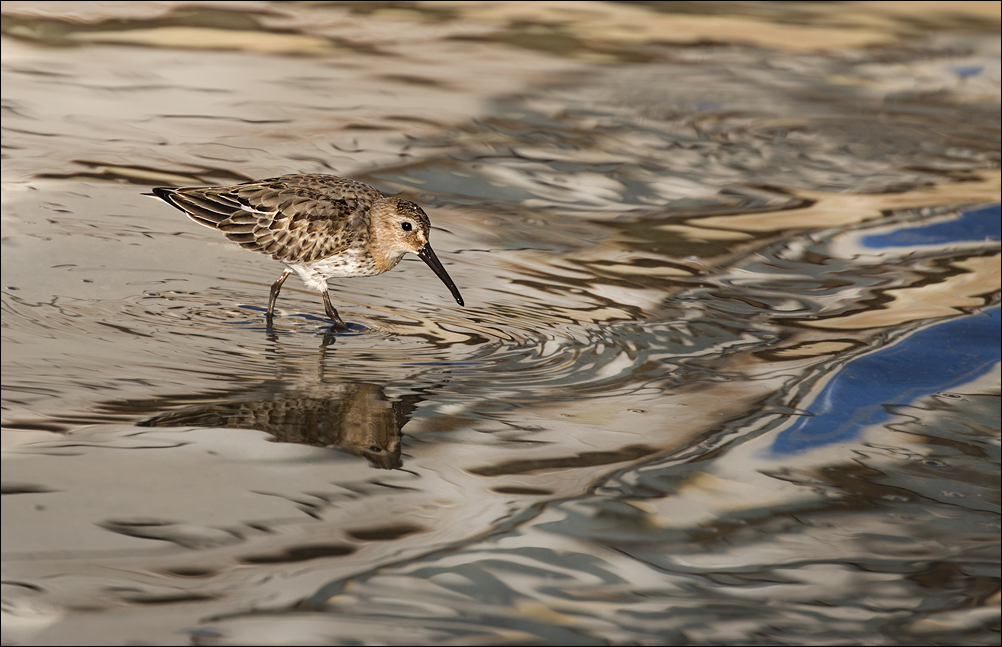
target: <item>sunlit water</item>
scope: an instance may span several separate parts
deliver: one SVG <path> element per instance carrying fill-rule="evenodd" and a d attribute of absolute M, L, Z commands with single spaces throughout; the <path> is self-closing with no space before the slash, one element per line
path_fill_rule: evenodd
<path fill-rule="evenodd" d="M 602 35 L 672 17 L 632 5 L 602 5 L 597 17 L 538 15 L 535 27 L 511 4 L 497 15 L 476 8 L 358 11 L 323 5 L 240 5 L 240 11 L 136 3 L 80 8 L 5 4 L 3 48 L 3 498 L 4 642 L 443 644 L 997 643 L 999 624 L 999 38 L 958 19 L 901 40 L 844 25 L 830 47 L 767 46 L 725 34 L 694 46 Z M 331 295 L 351 330 L 335 335 L 317 296 L 288 281 L 271 330 L 263 324 L 268 288 L 282 269 L 141 194 L 153 186 L 227 183 L 288 172 L 346 174 L 421 203 L 432 216 L 434 246 L 467 300 L 459 308 L 435 276 L 416 259 L 381 277 L 338 282 Z"/>

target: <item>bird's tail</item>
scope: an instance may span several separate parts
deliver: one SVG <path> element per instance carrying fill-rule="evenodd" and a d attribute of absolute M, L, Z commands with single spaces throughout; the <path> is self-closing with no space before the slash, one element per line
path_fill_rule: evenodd
<path fill-rule="evenodd" d="M 210 228 L 217 229 L 221 222 L 231 217 L 235 210 L 239 210 L 240 204 L 230 204 L 216 196 L 211 200 L 190 191 L 182 191 L 172 188 L 161 187 L 152 189 L 151 195 L 159 198 L 185 213 L 196 222 Z"/>

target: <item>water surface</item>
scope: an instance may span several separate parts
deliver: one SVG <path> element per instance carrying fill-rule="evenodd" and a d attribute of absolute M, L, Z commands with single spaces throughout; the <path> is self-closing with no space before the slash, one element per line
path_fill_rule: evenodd
<path fill-rule="evenodd" d="M 878 4 L 831 16 L 823 4 L 787 12 L 770 4 L 678 8 L 598 2 L 575 14 L 560 4 L 179 4 L 47 5 L 5 3 L 3 30 L 3 554 L 5 643 L 546 644 L 995 644 L 999 627 L 999 47 L 997 6 L 972 4 L 949 15 L 899 16 Z M 231 183 L 289 172 L 346 174 L 422 204 L 432 217 L 434 247 L 467 300 L 464 309 L 416 258 L 381 277 L 338 282 L 331 296 L 351 330 L 334 334 L 317 296 L 287 282 L 272 330 L 263 325 L 267 291 L 282 270 L 141 194 L 151 187 Z"/>

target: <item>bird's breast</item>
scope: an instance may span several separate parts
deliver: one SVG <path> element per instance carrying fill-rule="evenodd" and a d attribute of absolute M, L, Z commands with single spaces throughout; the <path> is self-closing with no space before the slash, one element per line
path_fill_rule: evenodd
<path fill-rule="evenodd" d="M 342 278 L 377 275 L 386 270 L 380 268 L 369 252 L 363 249 L 349 249 L 340 253 L 306 264 L 312 272 L 321 274 L 326 278 Z"/>

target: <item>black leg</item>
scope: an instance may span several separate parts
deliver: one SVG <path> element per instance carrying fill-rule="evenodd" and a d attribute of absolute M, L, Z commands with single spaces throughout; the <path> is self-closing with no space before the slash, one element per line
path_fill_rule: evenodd
<path fill-rule="evenodd" d="M 270 328 L 273 324 L 273 311 L 276 300 L 284 282 L 292 272 L 292 270 L 286 269 L 271 287 L 267 310 L 266 316 L 267 326 Z"/>
<path fill-rule="evenodd" d="M 333 322 L 335 330 L 348 330 L 347 326 L 340 317 L 337 312 L 332 306 L 328 292 L 324 291 L 322 295 L 324 302 L 327 315 Z"/>

